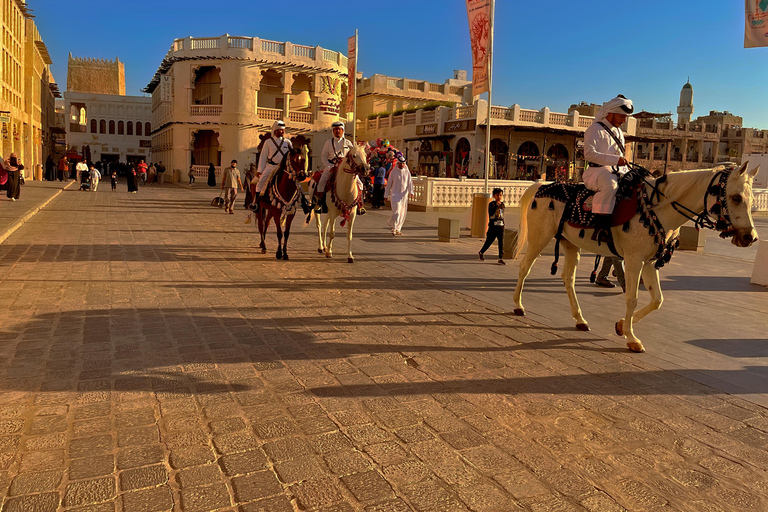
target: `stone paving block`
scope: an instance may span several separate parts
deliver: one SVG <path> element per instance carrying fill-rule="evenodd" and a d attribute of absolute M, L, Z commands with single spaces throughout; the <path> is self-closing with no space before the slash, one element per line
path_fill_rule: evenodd
<path fill-rule="evenodd" d="M 260 448 L 260 443 L 256 436 L 247 431 L 241 431 L 230 434 L 219 436 L 213 438 L 213 443 L 217 451 L 222 455 L 254 450 Z"/>
<path fill-rule="evenodd" d="M 339 484 L 337 480 L 332 478 L 320 478 L 309 480 L 290 486 L 290 491 L 297 499 L 301 507 L 308 509 L 330 506 L 343 501 L 343 496 L 339 489 Z"/>
<path fill-rule="evenodd" d="M 373 460 L 377 464 L 381 466 L 386 466 L 402 462 L 408 459 L 409 455 L 401 446 L 394 442 L 387 442 L 365 446 L 364 450 Z"/>
<path fill-rule="evenodd" d="M 109 454 L 86 458 L 74 459 L 70 462 L 69 471 L 69 480 L 77 480 L 113 474 L 115 468 L 114 456 Z"/>
<path fill-rule="evenodd" d="M 279 494 L 283 490 L 274 472 L 267 470 L 232 478 L 232 485 L 235 493 L 235 497 L 238 502 L 247 502 Z"/>
<path fill-rule="evenodd" d="M 94 504 L 111 500 L 116 496 L 115 480 L 114 476 L 104 478 L 74 482 L 67 485 L 64 496 L 64 506 L 71 507 L 83 505 Z"/>
<path fill-rule="evenodd" d="M 395 500 L 383 503 L 370 505 L 364 508 L 365 512 L 409 512 L 413 510 L 411 507 L 406 504 L 403 500 L 399 498 Z"/>
<path fill-rule="evenodd" d="M 381 501 L 395 498 L 393 490 L 384 478 L 377 471 L 368 471 L 344 476 L 341 479 L 345 485 L 359 502 Z"/>
<path fill-rule="evenodd" d="M 222 472 L 220 467 L 215 464 L 206 464 L 208 465 L 197 466 L 181 469 L 176 475 L 176 480 L 181 488 L 205 486 L 217 483 L 221 480 Z"/>
<path fill-rule="evenodd" d="M 268 457 L 275 462 L 279 462 L 290 459 L 304 457 L 312 454 L 312 450 L 305 440 L 301 438 L 285 438 L 264 444 L 263 448 Z"/>
<path fill-rule="evenodd" d="M 275 464 L 274 468 L 281 482 L 288 484 L 299 482 L 305 480 L 326 476 L 326 472 L 322 468 L 313 458 L 305 457 L 307 458 L 293 459 Z"/>
<path fill-rule="evenodd" d="M 169 461 L 170 466 L 174 469 L 178 469 L 205 464 L 215 461 L 216 457 L 211 447 L 207 446 L 194 446 L 183 448 L 172 448 L 170 452 Z"/>
<path fill-rule="evenodd" d="M 164 484 L 168 481 L 168 470 L 162 465 L 155 465 L 136 468 L 122 471 L 119 476 L 120 490 L 127 491 L 149 487 L 158 486 Z"/>
<path fill-rule="evenodd" d="M 126 448 L 118 451 L 117 458 L 117 469 L 122 470 L 159 463 L 164 460 L 164 454 L 161 445 L 145 445 L 145 446 Z"/>
<path fill-rule="evenodd" d="M 115 427 L 118 429 L 125 429 L 155 424 L 156 422 L 153 408 L 143 408 L 133 411 L 120 413 L 115 416 Z"/>
<path fill-rule="evenodd" d="M 447 511 L 464 511 L 468 510 L 458 498 L 437 482 L 433 480 L 430 480 L 402 487 L 402 492 L 411 504 L 419 511 L 430 511 L 434 510 Z"/>
<path fill-rule="evenodd" d="M 59 493 L 45 493 L 43 494 L 38 494 L 9 498 L 5 501 L 2 508 L 3 512 L 57 512 L 59 505 Z"/>
<path fill-rule="evenodd" d="M 45 450 L 65 447 L 68 435 L 64 432 L 32 437 L 28 437 L 24 442 L 24 446 L 25 450 L 35 451 L 38 450 Z"/>
<path fill-rule="evenodd" d="M 287 496 L 278 496 L 264 499 L 241 505 L 242 512 L 294 512 L 294 508 L 290 500 Z"/>
<path fill-rule="evenodd" d="M 186 512 L 206 512 L 220 509 L 231 505 L 229 489 L 223 483 L 202 487 L 194 487 L 182 489 L 180 493 L 181 497 L 181 508 Z"/>
<path fill-rule="evenodd" d="M 162 441 L 172 448 L 183 448 L 208 446 L 211 440 L 209 435 L 205 430 L 199 429 L 183 431 L 172 431 L 161 436 Z"/>
<path fill-rule="evenodd" d="M 156 425 L 150 426 L 117 430 L 117 436 L 118 446 L 122 448 L 123 447 L 158 443 L 160 440 L 158 429 Z"/>
<path fill-rule="evenodd" d="M 55 450 L 24 453 L 21 458 L 20 472 L 27 472 L 42 471 L 58 469 L 63 469 L 65 466 L 65 455 L 63 450 Z M 8 469 L 1 467 L 0 469 Z M 1 457 L 0 462 L 2 462 Z"/>
<path fill-rule="evenodd" d="M 243 418 L 237 417 L 220 420 L 211 421 L 209 425 L 211 432 L 215 435 L 219 435 L 228 434 L 247 429 L 247 426 Z"/>
<path fill-rule="evenodd" d="M 59 471 L 45 471 L 37 473 L 23 473 L 16 476 L 12 482 L 9 491 L 9 495 L 13 496 L 25 494 L 32 494 L 56 490 L 62 479 L 63 473 Z"/>
<path fill-rule="evenodd" d="M 173 507 L 173 500 L 170 488 L 166 484 L 158 487 L 128 492 L 121 494 L 123 512 L 161 512 L 170 511 Z"/>
<path fill-rule="evenodd" d="M 255 472 L 268 468 L 268 462 L 265 454 L 261 449 L 222 456 L 219 460 L 222 469 L 226 475 L 231 476 Z"/>

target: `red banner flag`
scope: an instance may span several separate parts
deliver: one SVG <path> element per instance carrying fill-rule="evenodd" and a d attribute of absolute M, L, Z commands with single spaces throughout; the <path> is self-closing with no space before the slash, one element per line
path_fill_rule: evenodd
<path fill-rule="evenodd" d="M 768 46 L 768 0 L 745 0 L 745 29 L 744 48 Z"/>
<path fill-rule="evenodd" d="M 471 45 L 473 62 L 473 95 L 478 95 L 489 91 L 488 71 L 489 43 L 491 24 L 491 0 L 466 0 Z"/>
<path fill-rule="evenodd" d="M 346 102 L 346 112 L 349 113 L 353 112 L 354 108 L 354 101 L 356 93 L 356 59 L 357 43 L 356 36 L 351 36 L 348 40 L 348 94 Z"/>

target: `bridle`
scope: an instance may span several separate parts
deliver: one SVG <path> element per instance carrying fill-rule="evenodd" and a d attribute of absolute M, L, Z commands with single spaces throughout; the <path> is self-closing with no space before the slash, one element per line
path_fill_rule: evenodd
<path fill-rule="evenodd" d="M 362 176 L 366 174 L 366 171 L 363 165 L 358 164 L 355 160 L 351 150 L 346 156 L 347 164 L 347 168 L 340 166 L 344 172 L 350 174 L 354 174 Z"/>
<path fill-rule="evenodd" d="M 299 170 L 295 169 L 291 160 L 291 156 L 290 151 L 289 154 L 285 156 L 287 160 L 285 168 L 283 170 L 289 177 L 291 179 L 295 181 L 302 181 L 306 178 L 306 174 L 303 169 Z M 301 152 L 296 151 L 296 154 L 301 156 Z"/>
<path fill-rule="evenodd" d="M 697 213 L 684 206 L 676 201 L 671 202 L 672 207 L 680 214 L 693 222 L 696 228 L 712 229 L 720 232 L 720 237 L 725 238 L 732 237 L 737 232 L 732 223 L 728 209 L 727 197 L 726 190 L 727 182 L 731 174 L 732 170 L 723 170 L 717 172 L 711 179 L 704 197 L 704 206 L 703 211 Z M 714 204 L 708 207 L 708 201 L 711 195 L 716 198 Z"/>

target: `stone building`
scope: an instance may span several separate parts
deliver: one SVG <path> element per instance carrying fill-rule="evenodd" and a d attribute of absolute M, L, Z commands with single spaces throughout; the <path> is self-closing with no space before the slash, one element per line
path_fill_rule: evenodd
<path fill-rule="evenodd" d="M 117 57 L 114 61 L 105 59 L 83 58 L 73 57 L 70 52 L 68 60 L 67 79 L 67 91 L 124 96 L 126 94 L 125 87 L 125 70 L 124 65 Z"/>
<path fill-rule="evenodd" d="M 681 91 L 677 126 L 672 122 L 671 114 L 654 114 L 638 120 L 637 134 L 638 138 L 635 162 L 651 170 L 670 171 L 712 167 L 718 162 L 727 161 L 740 162 L 744 154 L 768 154 L 768 131 L 751 128 L 743 128 L 743 119 L 727 111 L 713 111 L 690 122 L 693 111 L 693 89 L 690 83 L 685 83 Z"/>
<path fill-rule="evenodd" d="M 151 161 L 151 97 L 125 96 L 125 78 L 124 65 L 117 59 L 109 60 L 73 57 L 70 53 L 68 64 L 68 79 L 67 90 L 64 94 L 64 105 L 67 153 L 72 158 L 86 158 L 90 161 L 120 162 L 137 163 L 141 160 Z"/>
<path fill-rule="evenodd" d="M 2 90 L 0 97 L 0 115 L 3 119 L 0 137 L 2 157 L 7 157 L 12 152 L 16 153 L 25 166 L 25 177 L 41 177 L 34 172 L 40 169 L 51 152 L 52 140 L 51 125 L 54 121 L 55 98 L 59 93 L 50 71 L 51 60 L 47 49 L 28 9 L 27 3 L 21 0 L 7 0 L 2 3 L 2 21 L 3 33 L 2 46 L 3 60 L 0 69 L 0 79 Z"/>
<path fill-rule="evenodd" d="M 447 80 L 443 83 L 433 83 L 405 78 L 397 78 L 376 74 L 358 81 L 357 92 L 357 107 L 358 119 L 363 120 L 367 119 L 369 115 L 388 113 L 421 106 L 431 102 L 450 102 L 456 104 L 471 104 L 473 100 L 471 82 L 467 80 L 467 72 L 463 70 L 454 70 L 453 78 Z"/>
<path fill-rule="evenodd" d="M 254 37 L 236 37 L 225 35 L 220 37 L 176 39 L 145 90 L 152 95 L 152 152 L 170 168 L 185 174 L 190 165 L 194 165 L 196 174 L 204 178 L 209 163 L 213 163 L 220 173 L 221 164 L 237 159 L 241 169 L 255 162 L 262 138 L 268 135 L 275 120 L 282 119 L 287 124 L 286 136 L 290 138 L 300 135 L 309 140 L 311 169 L 320 168 L 319 155 L 325 142 L 331 135 L 331 123 L 347 117 L 344 105 L 347 93 L 347 57 L 341 53 L 319 47 L 264 40 Z"/>

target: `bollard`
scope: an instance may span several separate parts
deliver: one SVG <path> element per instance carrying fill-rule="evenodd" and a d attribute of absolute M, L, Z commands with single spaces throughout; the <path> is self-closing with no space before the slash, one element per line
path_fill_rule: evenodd
<path fill-rule="evenodd" d="M 451 242 L 459 239 L 460 233 L 460 223 L 458 219 L 440 218 L 438 220 L 438 240 L 442 242 Z"/>
<path fill-rule="evenodd" d="M 752 284 L 756 284 L 764 286 L 768 286 L 768 241 L 758 240 L 758 251 L 754 263 L 752 275 L 750 281 Z"/>
<path fill-rule="evenodd" d="M 491 195 L 486 193 L 476 193 L 473 195 L 471 219 L 471 236 L 481 238 L 485 236 L 489 219 L 488 212 L 488 206 L 490 201 Z"/>

